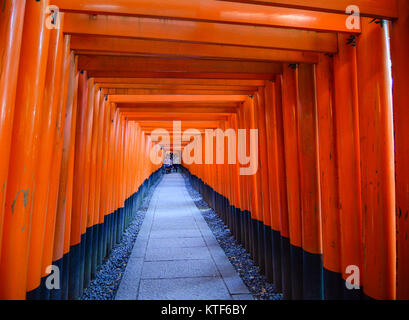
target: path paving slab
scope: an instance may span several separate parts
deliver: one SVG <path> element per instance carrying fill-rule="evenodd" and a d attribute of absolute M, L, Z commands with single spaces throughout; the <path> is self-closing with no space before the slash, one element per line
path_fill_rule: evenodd
<path fill-rule="evenodd" d="M 162 248 L 150 249 L 152 248 L 147 249 L 145 257 L 145 261 L 167 261 L 178 260 L 193 259 L 197 260 L 201 259 L 202 260 L 207 259 L 211 262 L 211 256 L 207 248 L 208 247 L 195 247 L 189 248 L 174 247 L 170 248 Z"/>
<path fill-rule="evenodd" d="M 219 277 L 197 277 L 193 278 L 164 279 L 148 280 L 142 280 L 141 283 L 138 299 L 141 300 L 231 300 L 232 298 L 224 284 L 223 280 Z"/>
<path fill-rule="evenodd" d="M 182 175 L 177 173 L 166 175 L 154 192 L 149 208 L 132 252 L 118 291 L 116 296 L 116 300 L 253 300 L 252 296 L 221 248 L 186 189 Z"/>
<path fill-rule="evenodd" d="M 150 239 L 148 244 L 148 248 L 173 248 L 171 247 L 180 248 L 203 247 L 206 247 L 206 243 L 202 237 L 190 237 L 188 238 L 178 238 L 156 239 Z"/>
<path fill-rule="evenodd" d="M 145 262 L 143 268 L 142 275 L 142 279 L 153 279 L 176 278 L 180 278 L 207 277 L 218 277 L 219 275 L 218 271 L 214 263 L 208 259 L 206 260 L 187 260 L 165 261 Z"/>

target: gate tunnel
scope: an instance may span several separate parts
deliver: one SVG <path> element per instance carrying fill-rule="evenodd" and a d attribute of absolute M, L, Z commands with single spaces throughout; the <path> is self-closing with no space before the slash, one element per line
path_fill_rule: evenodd
<path fill-rule="evenodd" d="M 258 130 L 257 171 L 251 175 L 240 175 L 241 163 L 229 164 L 227 154 L 216 163 L 216 144 L 211 165 L 203 152 L 202 163 L 182 162 L 183 169 L 194 186 L 222 218 L 285 299 L 409 299 L 409 170 L 409 108 L 409 2 L 405 0 L 356 0 L 352 1 L 304 0 L 196 0 L 0 0 L 0 299 L 74 299 L 79 297 L 95 275 L 96 271 L 129 224 L 145 193 L 162 174 L 162 164 L 152 163 L 150 155 L 155 146 L 155 129 L 162 128 L 171 131 L 169 144 L 162 145 L 162 152 L 183 152 L 192 140 L 180 138 L 187 129 L 194 128 L 197 136 L 205 138 L 207 129 Z M 50 264 L 61 269 L 61 290 L 49 290 L 44 286 Z M 359 289 L 349 290 L 347 285 L 354 270 L 359 270 Z M 359 9 L 360 17 L 346 13 L 350 1 Z M 250 151 L 251 140 L 247 134 L 243 151 Z M 178 131 L 173 131 L 174 121 L 182 123 Z"/>

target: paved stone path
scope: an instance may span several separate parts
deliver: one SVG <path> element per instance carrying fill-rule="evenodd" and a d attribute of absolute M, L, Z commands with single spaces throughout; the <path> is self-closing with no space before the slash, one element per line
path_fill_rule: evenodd
<path fill-rule="evenodd" d="M 224 253 L 187 191 L 183 177 L 177 173 L 166 175 L 156 189 L 152 197 L 148 211 L 129 260 L 127 267 L 116 296 L 116 300 L 253 300 L 252 296 Z"/>

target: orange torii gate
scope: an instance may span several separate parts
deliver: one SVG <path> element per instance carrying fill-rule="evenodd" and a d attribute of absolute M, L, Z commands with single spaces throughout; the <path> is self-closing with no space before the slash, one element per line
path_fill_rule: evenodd
<path fill-rule="evenodd" d="M 205 129 L 220 129 L 227 135 L 219 141 L 229 142 L 228 129 L 246 129 L 245 148 L 235 138 L 238 153 L 233 164 L 227 152 L 217 162 L 217 143 L 213 144 L 214 158 L 203 159 L 203 164 L 181 163 L 192 183 L 222 218 L 276 288 L 288 299 L 409 299 L 408 213 L 409 209 L 407 160 L 409 152 L 407 137 L 408 61 L 409 4 L 406 0 L 354 0 L 361 13 L 359 29 L 348 29 L 346 23 L 349 1 L 305 0 L 178 0 L 174 1 L 86 0 L 5 0 L 0 15 L 0 202 L 0 299 L 74 299 L 79 297 L 95 275 L 97 268 L 119 240 L 145 193 L 161 175 L 160 166 L 151 162 L 150 153 L 155 144 L 151 136 L 156 128 L 168 129 L 171 139 L 169 150 L 185 150 L 191 142 L 173 143 L 187 129 L 196 128 L 205 140 Z M 61 290 L 49 290 L 45 284 L 51 264 L 61 269 Z M 258 129 L 257 154 L 251 153 L 250 129 Z M 349 290 L 354 275 L 358 270 L 360 282 L 357 289 Z M 248 176 L 243 172 L 256 161 L 258 170 Z M 59 16 L 50 17 L 49 4 L 59 8 Z M 173 132 L 173 121 L 182 121 L 180 131 Z M 239 159 L 240 153 L 248 157 L 247 164 Z"/>

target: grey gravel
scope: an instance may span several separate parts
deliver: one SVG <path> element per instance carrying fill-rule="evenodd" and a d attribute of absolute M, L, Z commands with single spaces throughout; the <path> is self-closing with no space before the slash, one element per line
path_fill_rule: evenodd
<path fill-rule="evenodd" d="M 273 284 L 268 282 L 265 276 L 261 272 L 260 268 L 256 265 L 242 245 L 237 242 L 233 236 L 230 230 L 219 217 L 215 211 L 209 207 L 202 197 L 191 185 L 187 176 L 184 175 L 187 189 L 208 225 L 231 263 L 239 274 L 245 284 L 253 295 L 255 300 L 282 300 L 284 296 L 280 293 L 276 293 Z"/>
<path fill-rule="evenodd" d="M 85 290 L 83 295 L 79 300 L 114 300 L 127 264 L 137 237 L 144 220 L 151 199 L 154 191 L 160 180 L 155 185 L 151 187 L 148 193 L 143 200 L 141 207 L 137 211 L 134 219 L 123 235 L 120 243 L 114 246 L 109 256 L 98 269 L 95 279 L 91 281 L 90 286 Z"/>

